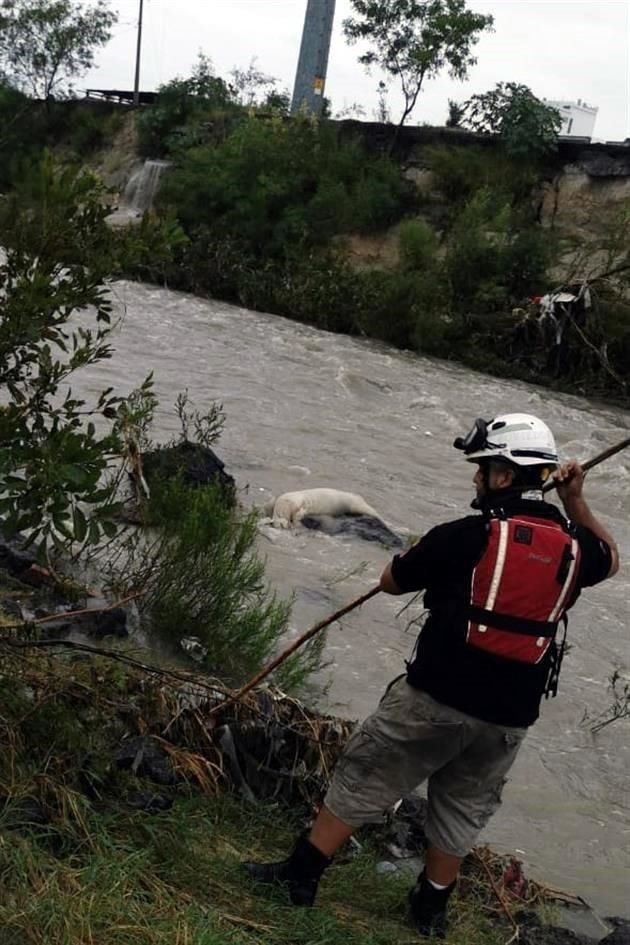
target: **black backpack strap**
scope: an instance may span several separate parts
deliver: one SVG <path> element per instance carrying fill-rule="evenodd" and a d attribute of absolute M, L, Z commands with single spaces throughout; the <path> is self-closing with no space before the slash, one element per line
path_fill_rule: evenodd
<path fill-rule="evenodd" d="M 529 636 L 553 639 L 556 633 L 558 624 L 554 622 L 539 621 L 516 617 L 470 605 L 467 609 L 468 619 L 478 625 L 490 627 L 494 629 L 523 634 Z"/>
<path fill-rule="evenodd" d="M 549 697 L 556 698 L 558 690 L 559 677 L 566 649 L 566 642 L 568 623 L 567 614 L 562 616 L 563 628 L 563 636 L 559 645 L 554 639 L 551 648 L 551 659 L 546 683 L 544 693 L 547 700 Z"/>

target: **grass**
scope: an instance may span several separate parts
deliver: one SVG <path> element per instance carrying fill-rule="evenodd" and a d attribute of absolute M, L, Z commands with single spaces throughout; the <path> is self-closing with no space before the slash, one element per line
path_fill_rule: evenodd
<path fill-rule="evenodd" d="M 292 909 L 279 892 L 252 888 L 240 867 L 241 861 L 281 858 L 288 852 L 308 807 L 296 800 L 291 807 L 273 803 L 247 803 L 225 791 L 222 777 L 213 782 L 195 751 L 203 729 L 192 724 L 202 716 L 192 709 L 187 722 L 160 679 L 146 680 L 137 672 L 106 661 L 17 652 L 5 643 L 0 654 L 0 945 L 408 945 L 420 939 L 405 921 L 405 900 L 414 878 L 377 874 L 377 834 L 366 834 L 363 851 L 353 858 L 346 851 L 325 875 L 316 909 Z M 177 767 L 184 776 L 168 787 L 157 786 L 128 770 L 118 772 L 109 760 L 122 737 L 148 731 L 176 740 Z M 505 929 L 492 929 L 497 912 L 480 905 L 474 894 L 454 903 L 451 945 L 503 945 L 509 937 Z M 150 815 L 131 806 L 137 793 L 162 796 L 173 804 L 167 811 Z"/>
<path fill-rule="evenodd" d="M 241 859 L 284 855 L 299 825 L 285 812 L 267 806 L 248 808 L 231 796 L 214 799 L 194 798 L 178 801 L 171 811 L 157 815 L 119 811 L 91 813 L 87 838 L 64 856 L 54 855 L 36 832 L 20 833 L 4 830 L 0 834 L 0 945 L 209 945 L 373 945 L 410 945 L 420 939 L 405 923 L 405 901 L 410 880 L 376 874 L 374 857 L 367 853 L 332 868 L 323 881 L 317 907 L 309 911 L 286 905 L 280 893 L 251 888 L 239 867 Z M 498 945 L 510 936 L 493 931 L 488 919 L 472 911 L 469 903 L 454 905 L 452 945 Z"/>

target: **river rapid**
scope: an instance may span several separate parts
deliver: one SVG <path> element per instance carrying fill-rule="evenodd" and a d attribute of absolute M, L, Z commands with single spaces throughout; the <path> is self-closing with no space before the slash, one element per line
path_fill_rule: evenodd
<path fill-rule="evenodd" d="M 199 408 L 216 399 L 224 403 L 228 421 L 218 451 L 239 485 L 243 503 L 261 505 L 270 495 L 296 489 L 326 486 L 360 493 L 395 529 L 417 536 L 434 525 L 466 513 L 472 496 L 472 469 L 452 447 L 453 438 L 467 430 L 474 418 L 509 411 L 538 412 L 555 431 L 563 457 L 587 458 L 628 434 L 630 415 L 521 383 L 487 377 L 462 368 L 365 341 L 330 334 L 280 318 L 138 284 L 119 281 L 111 288 L 122 320 L 114 335 L 115 354 L 111 361 L 84 369 L 80 383 L 84 394 L 110 384 L 125 393 L 153 370 L 160 403 L 153 439 L 160 442 L 178 431 L 173 406 L 176 394 L 186 387 Z M 529 734 L 505 791 L 503 806 L 482 838 L 499 850 L 518 850 L 530 873 L 550 885 L 580 893 L 604 914 L 629 914 L 630 875 L 630 721 L 619 721 L 594 736 L 581 721 L 586 710 L 594 715 L 610 702 L 606 682 L 615 668 L 630 676 L 630 632 L 627 615 L 630 592 L 630 451 L 608 461 L 587 479 L 587 498 L 619 542 L 623 568 L 614 580 L 584 593 L 573 613 L 570 628 L 571 650 L 565 661 L 558 698 L 544 703 L 542 717 Z M 270 581 L 284 596 L 296 595 L 291 627 L 296 634 L 373 586 L 390 554 L 372 543 L 299 530 L 281 531 L 262 526 L 260 540 Z M 387 682 L 402 671 L 414 644 L 415 631 L 405 629 L 419 607 L 400 612 L 408 598 L 378 596 L 330 631 L 320 707 L 347 717 L 362 718 L 374 709 Z"/>

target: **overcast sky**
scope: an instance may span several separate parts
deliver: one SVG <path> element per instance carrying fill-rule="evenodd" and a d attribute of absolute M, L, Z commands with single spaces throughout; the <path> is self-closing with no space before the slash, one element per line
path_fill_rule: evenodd
<path fill-rule="evenodd" d="M 495 32 L 484 36 L 477 48 L 478 61 L 466 83 L 453 82 L 445 75 L 427 84 L 412 119 L 416 122 L 444 124 L 450 97 L 459 100 L 492 87 L 499 81 L 516 81 L 528 84 L 540 98 L 582 100 L 600 108 L 594 136 L 609 140 L 622 140 L 630 135 L 629 82 L 630 0 L 468 0 L 471 8 L 495 16 Z M 256 56 L 260 69 L 279 78 L 282 84 L 292 90 L 307 0 L 146 0 L 141 89 L 152 90 L 176 75 L 188 76 L 200 50 L 212 58 L 218 74 L 227 74 L 234 66 L 245 67 Z M 338 0 L 326 91 L 336 113 L 356 102 L 365 108 L 367 120 L 375 116 L 377 75 L 368 76 L 356 61 L 357 49 L 347 46 L 342 36 L 342 20 L 350 13 L 350 0 Z M 98 67 L 89 74 L 85 87 L 133 88 L 136 28 L 139 0 L 111 0 L 121 17 L 112 42 L 98 55 Z M 393 84 L 389 102 L 396 110 L 399 97 Z"/>

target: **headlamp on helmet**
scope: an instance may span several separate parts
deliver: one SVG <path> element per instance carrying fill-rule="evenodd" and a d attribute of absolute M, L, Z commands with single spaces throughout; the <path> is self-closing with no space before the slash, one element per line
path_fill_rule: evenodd
<path fill-rule="evenodd" d="M 453 446 L 457 449 L 462 450 L 466 456 L 479 451 L 486 450 L 490 445 L 488 441 L 488 425 L 494 421 L 486 421 L 481 418 L 477 418 L 473 426 L 466 436 L 462 437 L 457 437 L 454 441 Z"/>
<path fill-rule="evenodd" d="M 488 421 L 478 418 L 466 436 L 457 438 L 454 442 L 454 447 L 464 452 L 467 462 L 477 462 L 493 459 L 507 461 L 519 467 L 549 465 L 553 466 L 558 464 L 558 453 L 552 432 L 544 422 L 532 415 L 515 413 L 498 416 Z"/>

